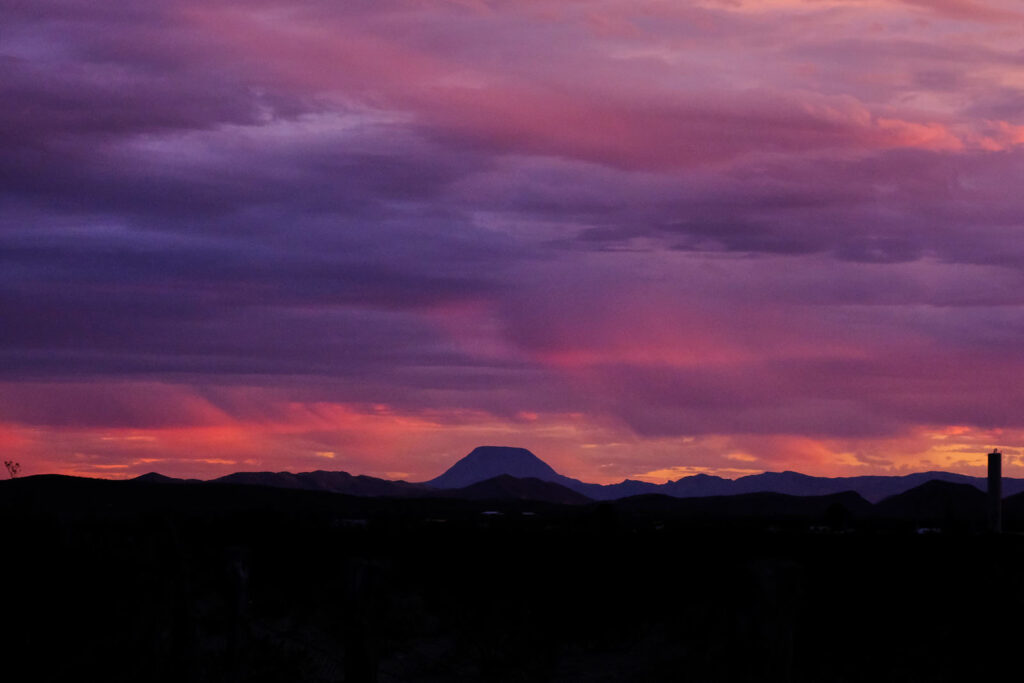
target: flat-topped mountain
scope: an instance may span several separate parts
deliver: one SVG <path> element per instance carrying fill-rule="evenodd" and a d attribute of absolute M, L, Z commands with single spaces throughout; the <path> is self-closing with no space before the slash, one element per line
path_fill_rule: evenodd
<path fill-rule="evenodd" d="M 658 485 L 651 483 L 626 479 L 618 484 L 604 485 L 588 483 L 562 475 L 526 448 L 497 446 L 482 446 L 476 448 L 438 477 L 424 483 L 428 486 L 444 489 L 461 488 L 502 475 L 507 475 L 518 478 L 532 478 L 560 485 L 593 500 L 611 500 L 658 491 Z"/>
<path fill-rule="evenodd" d="M 526 448 L 495 446 L 480 446 L 458 461 L 441 475 L 424 483 L 429 486 L 445 489 L 461 488 L 503 475 L 507 475 L 518 478 L 534 478 L 542 481 L 555 482 L 566 479 Z"/>

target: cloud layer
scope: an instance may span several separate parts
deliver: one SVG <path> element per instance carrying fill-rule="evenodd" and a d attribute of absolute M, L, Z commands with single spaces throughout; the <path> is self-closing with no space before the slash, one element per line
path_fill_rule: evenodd
<path fill-rule="evenodd" d="M 990 446 L 1024 449 L 1024 390 L 1013 381 L 1023 370 L 1024 200 L 1017 187 L 1024 172 L 1024 15 L 1015 2 L 975 0 L 747 0 L 680 3 L 614 0 L 295 2 L 162 2 L 114 11 L 79 0 L 0 1 L 0 400 L 0 447 L 31 472 L 55 471 L 124 476 L 154 469 L 198 477 L 241 469 L 333 469 L 425 480 L 481 442 L 528 446 L 568 474 L 595 480 L 789 468 L 824 474 L 942 468 L 972 471 Z"/>

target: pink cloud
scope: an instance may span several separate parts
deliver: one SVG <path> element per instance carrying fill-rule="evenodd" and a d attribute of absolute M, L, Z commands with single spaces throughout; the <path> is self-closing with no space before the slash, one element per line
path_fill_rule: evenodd
<path fill-rule="evenodd" d="M 986 1 L 966 0 L 898 0 L 908 5 L 924 8 L 943 16 L 960 20 L 991 22 L 1024 22 L 1024 16 L 1020 12 L 1009 9 L 1000 2 L 990 0 Z"/>
<path fill-rule="evenodd" d="M 965 143 L 950 123 L 920 118 L 920 113 L 894 111 L 889 102 L 883 107 L 849 96 L 814 93 L 793 82 L 780 88 L 755 83 L 739 86 L 722 72 L 685 73 L 682 91 L 672 88 L 668 79 L 675 70 L 664 64 L 655 68 L 658 79 L 636 69 L 629 70 L 599 40 L 576 38 L 590 59 L 578 61 L 563 53 L 549 55 L 559 61 L 538 64 L 550 48 L 538 44 L 536 53 L 520 45 L 503 60 L 467 61 L 466 56 L 485 56 L 471 32 L 473 21 L 454 21 L 450 30 L 438 29 L 444 41 L 403 40 L 411 31 L 407 15 L 294 15 L 270 21 L 258 13 L 215 7 L 188 10 L 186 16 L 200 31 L 209 33 L 257 72 L 286 86 L 406 112 L 446 134 L 509 151 L 570 157 L 633 168 L 662 169 L 725 161 L 757 152 L 801 152 L 909 147 L 947 151 L 962 149 Z M 536 41 L 529 33 L 508 33 L 499 21 L 524 21 L 512 8 L 505 17 L 494 9 L 482 21 L 499 30 L 498 41 Z"/>

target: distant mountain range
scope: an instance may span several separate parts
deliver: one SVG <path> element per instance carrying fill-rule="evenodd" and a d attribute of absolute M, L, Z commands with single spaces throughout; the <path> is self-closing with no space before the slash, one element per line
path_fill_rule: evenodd
<path fill-rule="evenodd" d="M 983 492 L 987 486 L 984 478 L 937 471 L 895 476 L 815 477 L 790 471 L 765 473 L 732 479 L 699 474 L 660 484 L 631 480 L 609 485 L 588 483 L 562 475 L 527 449 L 497 446 L 480 446 L 437 477 L 422 484 L 390 480 L 342 472 L 318 471 L 301 473 L 279 472 L 239 472 L 212 480 L 221 483 L 259 485 L 280 488 L 325 491 L 371 497 L 463 497 L 480 499 L 484 492 L 491 496 L 565 503 L 614 500 L 648 494 L 659 494 L 675 498 L 690 498 L 768 493 L 796 496 L 826 496 L 853 491 L 872 504 L 935 481 L 966 485 Z M 1024 480 L 1003 477 L 1003 494 L 1008 497 L 1024 491 Z M 137 478 L 143 481 L 168 483 L 193 480 L 176 480 L 154 472 Z"/>

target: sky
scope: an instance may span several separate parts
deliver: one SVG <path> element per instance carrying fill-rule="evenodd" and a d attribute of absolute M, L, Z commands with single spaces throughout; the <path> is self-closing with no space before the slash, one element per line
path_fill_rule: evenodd
<path fill-rule="evenodd" d="M 477 445 L 525 446 L 564 474 L 603 484 L 629 478 L 660 482 L 700 472 L 729 476 L 789 469 L 817 475 L 896 474 L 935 469 L 980 474 L 988 449 L 1002 447 L 1008 476 L 1024 476 L 1024 21 L 1019 0 L 249 0 L 149 0 L 127 5 L 81 0 L 0 0 L 0 454 L 21 463 L 22 475 L 49 472 L 118 478 L 149 472 L 206 478 L 241 470 L 335 470 L 416 481 L 434 477 Z"/>

